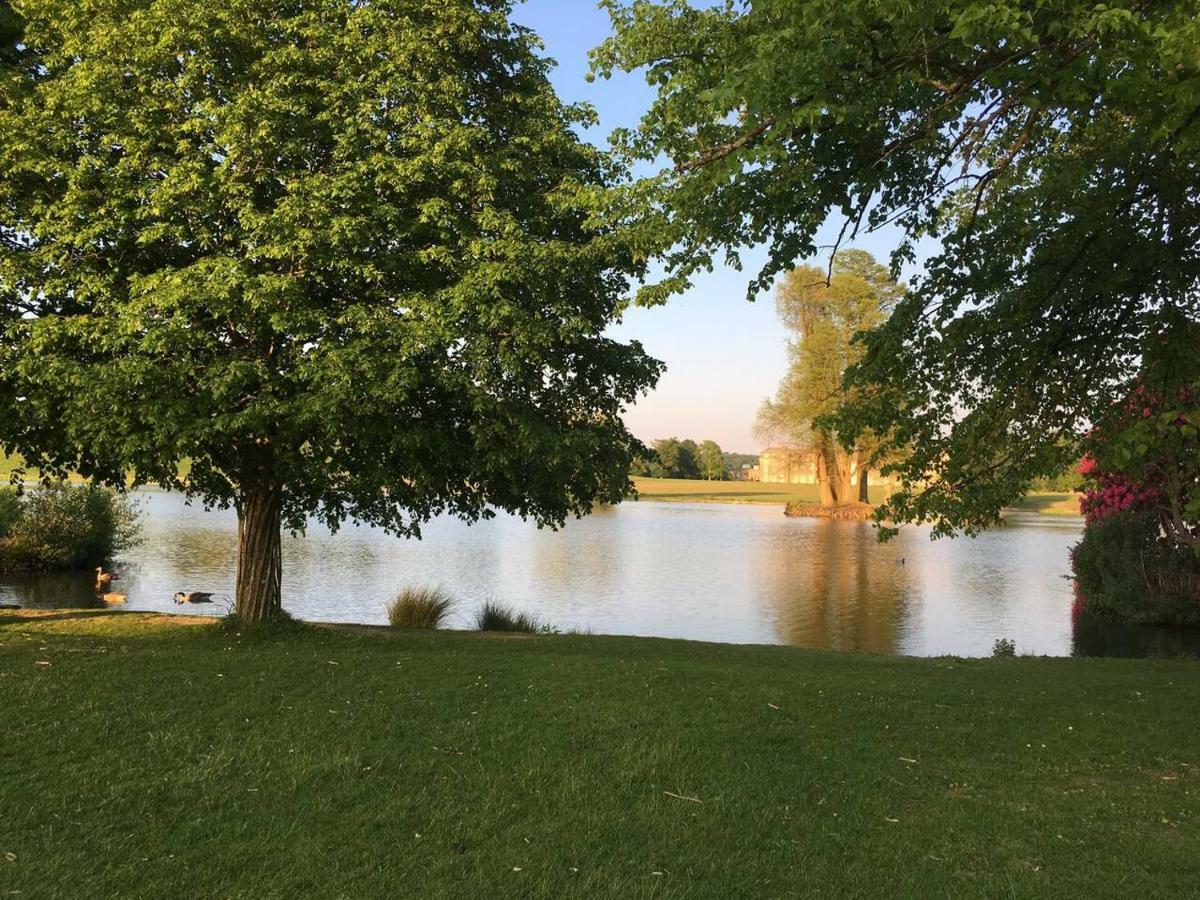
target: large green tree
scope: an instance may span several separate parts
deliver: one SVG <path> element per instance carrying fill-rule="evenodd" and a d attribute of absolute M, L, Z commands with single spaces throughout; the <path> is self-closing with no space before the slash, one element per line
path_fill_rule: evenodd
<path fill-rule="evenodd" d="M 666 275 L 645 289 L 648 300 L 663 299 L 723 253 L 734 260 L 744 245 L 766 244 L 767 261 L 749 285 L 754 294 L 798 260 L 816 255 L 819 230 L 832 214 L 841 224 L 841 240 L 891 224 L 903 235 L 893 264 L 915 259 L 920 238 L 934 238 L 924 271 L 888 322 L 867 336 L 863 361 L 848 373 L 857 397 L 838 417 L 846 441 L 868 428 L 907 453 L 898 469 L 907 484 L 880 513 L 909 521 L 935 521 L 937 533 L 984 528 L 1037 477 L 1056 474 L 1078 450 L 1078 437 L 1124 397 L 1148 346 L 1185 343 L 1200 304 L 1200 3 L 1135 0 L 987 0 L 881 3 L 871 0 L 739 0 L 699 9 L 682 0 L 609 2 L 617 34 L 594 53 L 596 73 L 643 69 L 659 95 L 638 129 L 617 136 L 631 158 L 668 160 L 671 167 L 630 187 L 614 211 L 634 224 L 642 246 L 662 253 Z M 1183 383 L 1200 382 L 1200 353 L 1180 354 Z"/>
<path fill-rule="evenodd" d="M 0 37 L 19 26 L 18 59 L 6 56 L 0 110 L 0 283 L 8 321 L 0 342 L 0 382 L 10 392 L 0 442 L 49 474 L 74 469 L 96 479 L 158 481 L 239 513 L 236 611 L 245 620 L 263 619 L 281 606 L 280 528 L 301 529 L 310 515 L 332 526 L 349 517 L 411 535 L 433 514 L 451 513 L 473 521 L 499 507 L 550 525 L 626 495 L 629 462 L 640 446 L 620 421 L 623 407 L 655 382 L 660 367 L 637 346 L 604 336 L 639 265 L 622 237 L 592 218 L 592 201 L 615 174 L 608 158 L 575 136 L 593 114 L 557 100 L 534 34 L 511 24 L 509 0 L 222 0 L 17 0 L 0 20 Z"/>
<path fill-rule="evenodd" d="M 789 366 L 775 397 L 760 408 L 756 427 L 760 433 L 812 451 L 816 460 L 816 477 L 823 506 L 855 502 L 869 502 L 868 483 L 869 461 L 878 443 L 870 432 L 858 434 L 850 442 L 840 438 L 826 420 L 855 397 L 843 379 L 847 370 L 862 358 L 862 347 L 854 338 L 884 321 L 905 291 L 867 251 L 849 248 L 836 253 L 831 270 L 806 264 L 787 271 L 780 283 L 775 297 L 780 318 L 794 336 L 788 343 Z M 852 484 L 851 463 L 857 466 L 858 486 Z"/>

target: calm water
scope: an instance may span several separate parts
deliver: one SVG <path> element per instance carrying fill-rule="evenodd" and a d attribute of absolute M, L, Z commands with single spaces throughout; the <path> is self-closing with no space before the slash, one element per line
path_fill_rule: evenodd
<path fill-rule="evenodd" d="M 604 509 L 555 533 L 507 516 L 471 526 L 446 518 L 427 525 L 423 541 L 397 539 L 366 527 L 347 526 L 335 535 L 316 525 L 302 538 L 284 538 L 285 606 L 301 619 L 384 623 L 384 603 L 402 586 L 445 586 L 459 601 L 454 626 L 466 627 L 475 608 L 488 598 L 526 609 L 559 628 L 743 643 L 779 643 L 819 648 L 919 655 L 988 655 L 996 638 L 1014 639 L 1019 652 L 1039 654 L 1179 652 L 1200 647 L 1200 633 L 1115 629 L 1098 622 L 1072 623 L 1067 549 L 1080 538 L 1080 520 L 1025 517 L 978 538 L 931 542 L 926 529 L 909 529 L 891 544 L 878 545 L 868 524 L 785 518 L 778 507 L 710 504 L 631 503 Z M 117 567 L 129 609 L 180 611 L 171 600 L 177 590 L 214 591 L 219 602 L 209 610 L 220 614 L 227 608 L 234 580 L 235 518 L 230 511 L 206 511 L 173 494 L 146 491 L 136 496 L 144 512 L 145 542 Z M 90 579 L 76 575 L 0 581 L 0 600 L 34 607 L 85 604 L 90 598 Z"/>

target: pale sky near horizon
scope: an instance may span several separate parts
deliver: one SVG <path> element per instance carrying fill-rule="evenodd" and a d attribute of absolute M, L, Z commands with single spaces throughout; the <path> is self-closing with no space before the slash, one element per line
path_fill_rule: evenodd
<path fill-rule="evenodd" d="M 746 300 L 746 286 L 766 255 L 758 248 L 742 252 L 744 272 L 717 265 L 712 273 L 697 278 L 692 289 L 658 308 L 631 310 L 612 332 L 616 338 L 640 340 L 648 352 L 668 366 L 656 389 L 630 410 L 625 419 L 630 430 L 645 442 L 668 437 L 716 440 L 726 451 L 758 452 L 764 444 L 752 434 L 756 412 L 762 401 L 773 394 L 785 370 L 787 333 L 777 319 L 772 294 L 761 294 L 753 303 Z M 654 97 L 641 73 L 587 83 L 588 51 L 611 33 L 608 15 L 598 8 L 595 0 L 527 0 L 516 7 L 514 21 L 533 29 L 543 39 L 546 54 L 558 63 L 551 79 L 565 102 L 587 101 L 597 109 L 601 125 L 587 136 L 604 144 L 614 128 L 635 125 Z M 895 245 L 895 235 L 875 234 L 855 243 L 884 262 Z M 830 244 L 837 231 L 831 222 L 819 244 Z"/>

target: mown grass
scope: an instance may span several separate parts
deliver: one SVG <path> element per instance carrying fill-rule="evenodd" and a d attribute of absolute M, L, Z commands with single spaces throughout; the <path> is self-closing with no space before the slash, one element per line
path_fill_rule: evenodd
<path fill-rule="evenodd" d="M 633 477 L 639 499 L 649 501 L 690 502 L 717 502 L 787 504 L 791 502 L 814 503 L 820 501 L 817 485 L 803 484 L 783 484 L 735 481 L 712 481 L 693 479 L 670 479 Z M 1078 494 L 1033 492 L 1014 505 L 1011 509 L 1049 515 L 1079 516 Z M 872 486 L 870 490 L 871 503 L 879 503 L 885 498 L 884 488 Z"/>
<path fill-rule="evenodd" d="M 794 501 L 814 502 L 820 499 L 816 485 L 766 484 L 757 482 L 651 478 L 635 477 L 634 481 L 640 500 L 682 502 L 717 502 L 785 504 Z"/>
<path fill-rule="evenodd" d="M 26 469 L 24 460 L 19 454 L 9 455 L 0 452 L 0 485 L 7 484 L 11 481 L 13 473 L 18 469 L 23 469 L 23 477 L 26 482 L 36 482 L 40 476 L 40 471 L 36 469 Z M 183 460 L 178 469 L 181 478 L 186 479 L 190 468 L 190 460 Z M 70 473 L 68 479 L 71 483 L 83 483 L 83 478 L 75 473 Z"/>
<path fill-rule="evenodd" d="M 904 659 L 645 639 L 303 629 L 265 639 L 138 614 L 102 614 L 74 619 L 0 618 L 0 754 L 0 894 L 27 897 L 840 897 L 1184 897 L 1200 882 L 1200 665 L 1193 661 Z"/>
<path fill-rule="evenodd" d="M 1069 516 L 1080 516 L 1080 493 L 1031 492 L 1015 504 L 1012 508 L 1027 512 L 1034 512 L 1044 515 Z"/>

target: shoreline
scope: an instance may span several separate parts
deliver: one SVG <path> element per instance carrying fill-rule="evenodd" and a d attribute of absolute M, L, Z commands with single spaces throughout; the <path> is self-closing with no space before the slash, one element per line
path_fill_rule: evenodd
<path fill-rule="evenodd" d="M 816 485 L 729 481 L 720 482 L 691 479 L 656 479 L 633 477 L 638 494 L 626 499 L 636 502 L 696 503 L 787 507 L 790 503 L 805 506 L 813 505 L 819 500 Z M 1069 493 L 1035 492 L 1027 495 L 1022 505 L 1004 507 L 1002 515 L 1021 514 L 1061 520 L 1083 519 L 1078 510 L 1078 495 Z M 876 495 L 873 499 L 877 503 L 883 497 Z M 830 517 L 823 514 L 813 514 L 822 517 Z"/>

